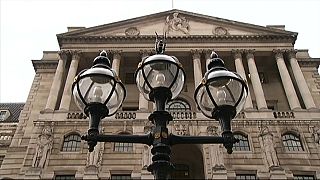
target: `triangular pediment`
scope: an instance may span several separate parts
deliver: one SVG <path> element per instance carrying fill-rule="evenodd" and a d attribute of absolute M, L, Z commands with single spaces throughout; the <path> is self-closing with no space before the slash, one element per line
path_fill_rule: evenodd
<path fill-rule="evenodd" d="M 165 31 L 168 36 L 192 36 L 203 35 L 230 36 L 237 35 L 235 36 L 244 35 L 295 35 L 298 33 L 273 28 L 260 26 L 214 17 L 178 10 L 167 11 L 158 13 L 135 18 L 117 22 L 93 27 L 80 29 L 60 34 L 58 36 L 70 37 L 79 36 L 118 36 L 145 36 L 154 35 L 156 32 L 162 35 Z"/>

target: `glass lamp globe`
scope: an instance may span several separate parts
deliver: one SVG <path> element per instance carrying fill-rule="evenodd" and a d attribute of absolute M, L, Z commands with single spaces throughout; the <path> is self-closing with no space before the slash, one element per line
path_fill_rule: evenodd
<path fill-rule="evenodd" d="M 178 96 L 182 89 L 184 85 L 185 77 L 185 73 L 183 69 L 181 64 L 176 57 L 163 54 L 154 54 L 156 55 L 149 56 L 143 59 L 139 64 L 135 74 L 136 83 L 139 90 L 147 100 L 154 101 L 154 93 L 155 89 L 161 89 L 169 92 L 171 98 L 167 100 L 173 99 Z"/>
<path fill-rule="evenodd" d="M 211 56 L 211 60 L 208 64 L 207 71 L 202 81 L 196 89 L 194 97 L 197 104 L 199 108 L 205 116 L 214 119 L 220 119 L 227 116 L 232 119 L 242 110 L 248 93 L 248 88 L 244 80 L 237 73 L 229 71 L 225 68 L 222 60 L 213 52 Z"/>
<path fill-rule="evenodd" d="M 110 68 L 110 61 L 107 57 L 107 53 L 104 51 L 102 51 L 99 56 L 94 59 L 94 65 L 90 69 L 84 70 L 77 75 L 74 82 L 72 86 L 73 95 L 76 103 L 79 108 L 83 110 L 88 115 L 91 107 L 96 106 L 94 107 L 99 109 L 102 117 L 111 116 L 116 113 L 119 108 L 124 100 L 126 93 L 124 86 L 119 79 L 115 71 Z"/>

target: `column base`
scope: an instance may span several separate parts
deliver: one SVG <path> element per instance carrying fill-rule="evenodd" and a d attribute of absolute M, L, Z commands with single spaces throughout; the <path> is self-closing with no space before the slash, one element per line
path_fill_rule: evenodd
<path fill-rule="evenodd" d="M 83 179 L 99 179 L 98 173 L 99 171 L 98 167 L 94 166 L 95 165 L 92 165 L 85 167 L 84 172 Z"/>
<path fill-rule="evenodd" d="M 147 171 L 146 169 L 142 169 L 141 172 L 141 179 L 150 180 L 150 179 L 154 179 L 154 177 L 151 172 Z"/>
<path fill-rule="evenodd" d="M 283 170 L 284 169 L 278 166 L 272 166 L 269 168 L 270 172 L 270 179 L 280 180 L 281 179 L 287 179 L 285 171 Z"/>
<path fill-rule="evenodd" d="M 320 109 L 315 107 L 310 107 L 312 108 L 307 109 L 307 111 L 312 112 L 319 112 L 320 110 Z"/>
<path fill-rule="evenodd" d="M 40 168 L 31 168 L 26 171 L 24 179 L 40 179 L 41 177 L 41 173 L 42 169 Z"/>
<path fill-rule="evenodd" d="M 224 167 L 219 169 L 216 169 L 216 167 L 213 167 L 212 170 L 212 174 L 211 179 L 227 179 L 227 171 Z"/>

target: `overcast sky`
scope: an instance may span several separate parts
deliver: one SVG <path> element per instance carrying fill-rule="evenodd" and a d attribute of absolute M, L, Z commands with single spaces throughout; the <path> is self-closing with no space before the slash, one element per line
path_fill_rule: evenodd
<path fill-rule="evenodd" d="M 299 33 L 295 48 L 298 49 L 309 49 L 310 57 L 320 58 L 320 0 L 268 0 L 264 1 L 260 0 L 173 0 L 151 0 L 87 0 L 89 1 L 79 0 L 0 0 L 1 14 L 1 33 L 0 37 L 1 41 L 0 52 L 1 56 L 0 63 L 0 102 L 25 102 L 27 98 L 35 73 L 34 72 L 31 60 L 41 60 L 43 51 L 59 50 L 56 34 L 66 32 L 68 26 L 81 26 L 90 27 L 141 16 L 169 10 L 173 8 L 202 14 L 217 17 L 263 26 L 268 25 L 285 25 L 287 30 Z"/>

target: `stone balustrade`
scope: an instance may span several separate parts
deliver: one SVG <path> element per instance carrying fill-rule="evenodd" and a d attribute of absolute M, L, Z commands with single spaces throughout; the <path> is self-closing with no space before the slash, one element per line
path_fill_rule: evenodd
<path fill-rule="evenodd" d="M 294 112 L 282 111 L 275 111 L 273 112 L 274 118 L 295 118 Z"/>
<path fill-rule="evenodd" d="M 115 114 L 115 119 L 136 119 L 136 112 L 132 111 L 120 111 Z"/>

